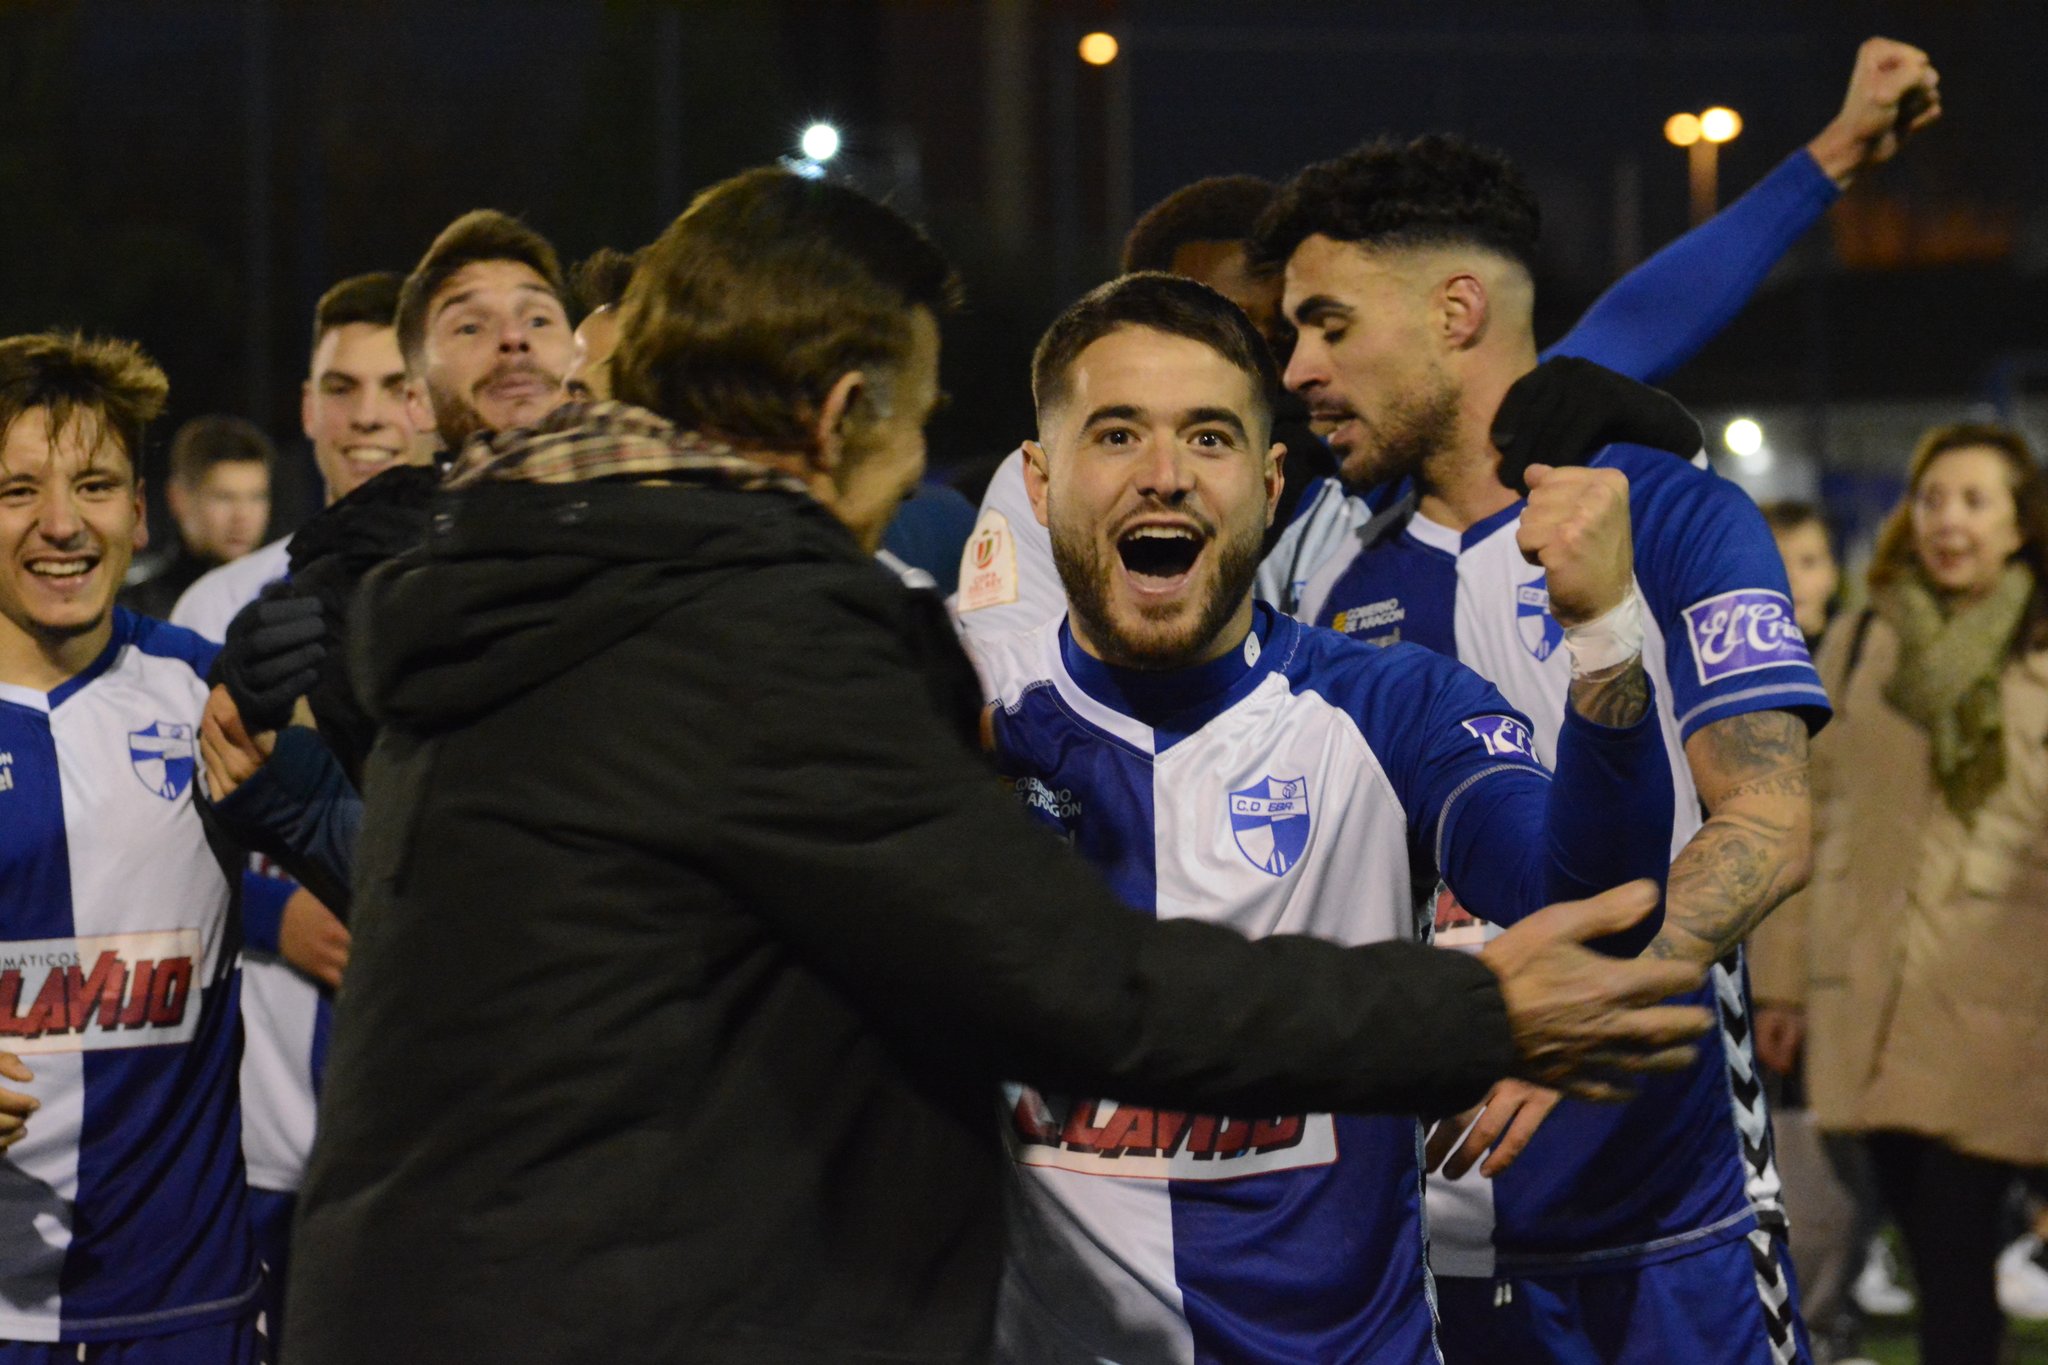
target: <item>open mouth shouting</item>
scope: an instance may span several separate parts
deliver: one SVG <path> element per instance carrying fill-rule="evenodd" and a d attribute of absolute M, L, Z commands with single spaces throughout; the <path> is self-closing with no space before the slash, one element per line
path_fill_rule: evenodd
<path fill-rule="evenodd" d="M 1190 521 L 1144 521 L 1126 528 L 1116 539 L 1115 545 L 1127 585 L 1141 601 L 1161 601 L 1177 597 L 1188 583 L 1214 533 L 1209 528 Z"/>

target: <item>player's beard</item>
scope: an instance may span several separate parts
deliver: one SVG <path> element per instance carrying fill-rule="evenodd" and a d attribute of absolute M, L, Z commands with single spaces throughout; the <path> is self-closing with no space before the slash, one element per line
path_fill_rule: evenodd
<path fill-rule="evenodd" d="M 459 452 L 464 444 L 477 433 L 496 429 L 470 397 L 459 390 L 436 383 L 429 376 L 426 385 L 437 432 L 444 449 L 452 453 Z M 525 374 L 550 383 L 559 391 L 561 378 L 530 362 L 498 365 L 475 384 L 473 391 L 478 391 L 507 373 Z"/>
<path fill-rule="evenodd" d="M 1366 438 L 1343 455 L 1339 473 L 1346 485 L 1363 490 L 1418 475 L 1431 458 L 1451 445 L 1456 431 L 1463 394 L 1453 380 L 1434 368 L 1418 388 L 1395 396 L 1375 419 L 1360 419 Z"/>
<path fill-rule="evenodd" d="M 1214 554 L 1206 599 L 1175 628 L 1169 612 L 1154 616 L 1139 610 L 1149 628 L 1137 635 L 1118 622 L 1112 607 L 1112 580 L 1121 565 L 1114 545 L 1106 545 L 1093 528 L 1070 529 L 1055 512 L 1049 517 L 1053 555 L 1075 623 L 1111 665 L 1158 672 L 1199 663 L 1249 594 L 1263 554 L 1264 528 L 1256 523 L 1213 537 L 1204 555 Z"/>

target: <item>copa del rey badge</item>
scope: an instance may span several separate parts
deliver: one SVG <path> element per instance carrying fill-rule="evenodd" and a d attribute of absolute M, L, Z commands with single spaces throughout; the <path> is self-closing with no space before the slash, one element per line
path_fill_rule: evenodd
<path fill-rule="evenodd" d="M 1228 804 L 1234 838 L 1241 852 L 1255 867 L 1276 877 L 1283 875 L 1302 857 L 1310 832 L 1310 811 L 1305 778 L 1277 779 L 1268 776 L 1246 788 L 1229 793 Z"/>
<path fill-rule="evenodd" d="M 192 726 L 158 721 L 127 735 L 132 768 L 145 787 L 167 801 L 177 801 L 191 785 L 195 769 L 194 730 Z"/>
<path fill-rule="evenodd" d="M 1015 539 L 1006 516 L 990 508 L 982 513 L 962 553 L 958 592 L 958 610 L 965 612 L 1013 603 L 1017 600 L 1018 586 Z"/>

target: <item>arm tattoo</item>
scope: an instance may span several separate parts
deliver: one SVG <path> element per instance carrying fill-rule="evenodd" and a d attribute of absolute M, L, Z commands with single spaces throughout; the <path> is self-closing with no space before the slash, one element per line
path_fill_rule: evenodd
<path fill-rule="evenodd" d="M 1571 706 L 1582 718 L 1607 727 L 1624 728 L 1634 725 L 1647 711 L 1649 703 L 1649 684 L 1639 656 L 1624 664 L 1585 677 L 1572 679 L 1569 692 Z"/>
<path fill-rule="evenodd" d="M 1649 950 L 1654 956 L 1710 960 L 1726 954 L 1776 906 L 1804 883 L 1808 869 L 1811 821 L 1806 728 L 1798 716 L 1776 710 L 1745 714 L 1704 726 L 1687 744 L 1687 756 L 1709 818 L 1674 861 L 1669 876 L 1665 926 Z"/>

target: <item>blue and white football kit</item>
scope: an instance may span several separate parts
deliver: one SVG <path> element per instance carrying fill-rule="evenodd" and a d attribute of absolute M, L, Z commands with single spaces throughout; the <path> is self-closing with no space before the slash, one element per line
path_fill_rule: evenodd
<path fill-rule="evenodd" d="M 1695 1001 L 1720 1010 L 1724 1036 L 1686 1073 L 1649 1079 L 1625 1107 L 1562 1102 L 1514 1164 L 1497 1178 L 1430 1182 L 1431 1257 L 1443 1298 L 1445 1352 L 1452 1365 L 1493 1360 L 1795 1360 L 1803 1354 L 1794 1293 L 1780 1253 L 1783 1218 L 1759 1073 L 1750 1048 L 1744 972 L 1738 954 L 1714 968 Z M 1655 682 L 1675 793 L 1674 856 L 1703 823 L 1682 744 L 1703 725 L 1761 709 L 1792 710 L 1817 729 L 1829 708 L 1792 613 L 1781 560 L 1762 517 L 1738 487 L 1666 453 L 1616 445 L 1594 460 L 1629 476 L 1636 579 L 1651 621 L 1643 659 Z M 1516 543 L 1519 502 L 1461 532 L 1429 522 L 1398 500 L 1378 514 L 1354 504 L 1352 541 L 1297 584 L 1264 583 L 1303 617 L 1370 643 L 1412 642 L 1467 663 L 1533 718 L 1538 753 L 1554 754 L 1570 673 L 1539 569 L 1526 563 Z M 1727 1276 L 1726 1263 L 1751 1271 L 1753 1291 L 1689 1321 L 1653 1284 L 1684 1275 Z M 1631 1291 L 1561 1293 L 1548 1279 L 1632 1274 Z"/>
<path fill-rule="evenodd" d="M 1555 785 L 1535 758 L 1530 728 L 1472 671 L 1418 649 L 1370 650 L 1258 606 L 1245 646 L 1205 665 L 1162 674 L 1119 671 L 1079 650 L 1063 620 L 1018 635 L 977 639 L 973 648 L 994 702 L 996 761 L 1029 809 L 1071 841 L 1136 912 L 1210 919 L 1254 936 L 1299 932 L 1350 945 L 1426 936 L 1437 877 L 1505 919 L 1661 869 L 1671 787 L 1654 723 L 1612 730 L 1573 717 Z M 1412 1116 L 1196 1115 L 1011 1087 L 1006 1128 L 1017 1171 L 999 1337 L 1005 1358 L 1034 1365 L 1173 1362 L 1436 1361 L 1424 1251 L 1419 1123 Z"/>
<path fill-rule="evenodd" d="M 112 643 L 89 668 L 49 693 L 0 684 L 0 1049 L 21 1055 L 36 1077 L 16 1087 L 41 1102 L 0 1169 L 0 1338 L 12 1342 L 99 1342 L 210 1337 L 253 1344 L 253 1332 L 214 1327 L 253 1319 L 261 1278 L 247 1228 L 237 1095 L 238 1034 L 234 852 L 211 846 L 193 802 L 197 727 L 215 647 L 191 633 L 116 610 Z"/>

